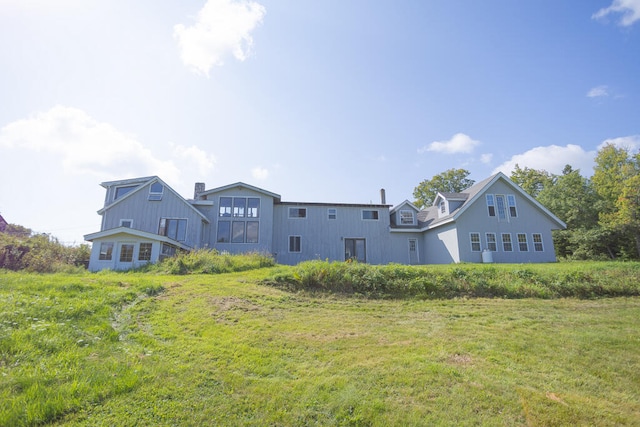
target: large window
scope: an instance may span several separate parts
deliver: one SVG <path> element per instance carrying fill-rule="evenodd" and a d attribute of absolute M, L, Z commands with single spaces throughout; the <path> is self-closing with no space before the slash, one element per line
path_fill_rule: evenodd
<path fill-rule="evenodd" d="M 533 233 L 532 238 L 533 236 L 534 251 L 539 252 L 545 251 L 544 250 L 542 236 L 542 234 L 538 233 Z"/>
<path fill-rule="evenodd" d="M 152 243 L 140 243 L 139 249 L 138 260 L 139 261 L 151 261 Z"/>
<path fill-rule="evenodd" d="M 362 210 L 362 219 L 365 220 L 378 220 L 379 218 L 379 211 L 377 210 Z"/>
<path fill-rule="evenodd" d="M 220 243 L 229 243 L 231 239 L 230 237 L 231 229 L 231 222 L 229 221 L 219 221 L 218 223 L 217 238 L 217 242 Z"/>
<path fill-rule="evenodd" d="M 259 241 L 259 222 L 257 221 L 247 221 L 246 226 L 246 243 L 258 243 Z"/>
<path fill-rule="evenodd" d="M 186 239 L 187 219 L 181 219 L 161 218 L 159 228 L 159 234 L 170 238 L 179 241 L 185 241 Z"/>
<path fill-rule="evenodd" d="M 245 217 L 246 202 L 246 198 L 235 197 L 234 199 L 233 197 L 233 217 L 237 218 L 244 217 Z"/>
<path fill-rule="evenodd" d="M 290 207 L 288 211 L 288 217 L 291 218 L 306 218 L 307 214 L 307 208 Z"/>
<path fill-rule="evenodd" d="M 217 238 L 217 243 L 259 243 L 259 221 L 241 221 L 218 221 Z"/>
<path fill-rule="evenodd" d="M 517 236 L 519 251 L 522 252 L 527 252 L 528 250 L 528 246 L 527 235 L 524 233 L 518 233 Z"/>
<path fill-rule="evenodd" d="M 498 218 L 500 220 L 506 220 L 507 218 L 506 205 L 505 200 L 505 196 L 503 195 L 496 195 L 496 202 Z"/>
<path fill-rule="evenodd" d="M 219 204 L 219 216 L 222 217 L 231 217 L 232 209 L 232 198 L 230 197 L 220 197 Z"/>
<path fill-rule="evenodd" d="M 497 247 L 496 234 L 494 233 L 486 233 L 487 249 L 491 251 L 496 252 L 497 251 Z"/>
<path fill-rule="evenodd" d="M 119 257 L 120 262 L 133 262 L 134 244 L 122 244 L 120 250 L 120 259 Z"/>
<path fill-rule="evenodd" d="M 509 233 L 502 233 L 501 238 L 502 236 L 503 251 L 508 252 L 514 251 L 513 250 L 512 242 L 511 238 L 511 234 Z"/>
<path fill-rule="evenodd" d="M 258 198 L 248 198 L 247 201 L 247 217 L 252 218 L 257 218 L 259 217 L 260 209 L 260 199 Z"/>
<path fill-rule="evenodd" d="M 234 243 L 244 243 L 245 233 L 245 222 L 243 221 L 233 221 L 232 226 L 232 235 L 231 242 Z"/>
<path fill-rule="evenodd" d="M 112 260 L 112 256 L 114 243 L 112 242 L 101 242 L 99 257 L 99 260 Z"/>
<path fill-rule="evenodd" d="M 471 250 L 474 252 L 480 252 L 481 248 L 480 233 L 474 232 L 470 233 Z"/>
<path fill-rule="evenodd" d="M 117 187 L 115 193 L 115 199 L 113 200 L 117 200 L 136 188 L 137 188 L 137 185 L 132 185 L 128 186 L 125 186 Z"/>
<path fill-rule="evenodd" d="M 297 253 L 301 252 L 301 236 L 289 236 L 289 252 L 292 252 Z"/>

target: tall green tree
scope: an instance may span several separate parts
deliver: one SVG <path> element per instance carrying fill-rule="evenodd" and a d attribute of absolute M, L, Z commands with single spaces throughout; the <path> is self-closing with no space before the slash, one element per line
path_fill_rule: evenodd
<path fill-rule="evenodd" d="M 527 167 L 521 168 L 517 163 L 511 174 L 510 178 L 530 195 L 535 198 L 537 198 L 539 193 L 544 189 L 554 183 L 554 176 L 545 170 L 538 170 Z"/>
<path fill-rule="evenodd" d="M 470 172 L 464 169 L 451 169 L 434 176 L 428 180 L 424 180 L 414 189 L 413 194 L 415 200 L 414 204 L 420 208 L 425 208 L 432 205 L 438 192 L 444 192 L 453 193 L 460 192 L 473 185 L 475 181 L 467 178 Z"/>
<path fill-rule="evenodd" d="M 596 191 L 600 196 L 602 200 L 600 207 L 599 222 L 602 227 L 611 229 L 620 236 L 620 246 L 619 251 L 624 255 L 640 259 L 640 153 L 633 155 L 628 148 L 622 148 L 609 144 L 599 150 L 595 160 L 596 164 L 592 180 Z"/>

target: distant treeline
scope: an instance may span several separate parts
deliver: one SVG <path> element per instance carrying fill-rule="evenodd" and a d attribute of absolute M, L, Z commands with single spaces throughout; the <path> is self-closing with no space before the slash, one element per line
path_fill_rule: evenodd
<path fill-rule="evenodd" d="M 85 244 L 78 246 L 65 246 L 56 239 L 47 234 L 35 234 L 29 229 L 19 225 L 8 224 L 4 232 L 0 232 L 0 269 L 5 269 L 17 271 L 22 270 L 41 273 L 66 272 L 86 269 L 90 255 L 90 246 Z"/>

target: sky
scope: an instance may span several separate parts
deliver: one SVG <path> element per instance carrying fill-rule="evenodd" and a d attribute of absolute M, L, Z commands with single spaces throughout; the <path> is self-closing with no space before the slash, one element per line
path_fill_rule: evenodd
<path fill-rule="evenodd" d="M 85 234 L 99 231 L 105 191 L 100 182 L 157 175 L 185 198 L 193 197 L 194 182 L 205 182 L 207 190 L 241 181 L 281 195 L 283 201 L 353 203 L 380 203 L 380 188 L 386 189 L 386 202 L 394 205 L 413 199 L 413 189 L 422 181 L 452 168 L 464 168 L 476 182 L 500 171 L 509 175 L 516 164 L 559 174 L 567 163 L 590 177 L 598 149 L 608 142 L 637 151 L 640 147 L 640 0 L 518 0 L 399 0 L 391 1 L 339 0 L 184 0 L 179 2 L 150 0 L 0 0 L 0 214 L 8 221 L 57 238 L 64 244 L 82 244 Z"/>

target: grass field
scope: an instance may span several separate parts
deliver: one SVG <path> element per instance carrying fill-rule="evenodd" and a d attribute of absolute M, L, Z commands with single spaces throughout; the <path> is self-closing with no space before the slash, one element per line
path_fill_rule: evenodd
<path fill-rule="evenodd" d="M 640 297 L 531 299 L 475 298 L 433 299 L 373 299 L 304 292 L 292 293 L 258 283 L 273 274 L 274 267 L 238 273 L 175 276 L 144 273 L 111 273 L 68 275 L 40 275 L 0 272 L 0 425 L 283 425 L 640 425 Z"/>

